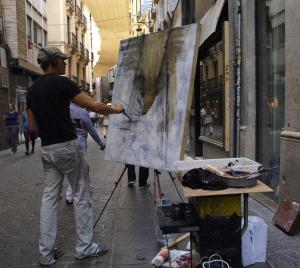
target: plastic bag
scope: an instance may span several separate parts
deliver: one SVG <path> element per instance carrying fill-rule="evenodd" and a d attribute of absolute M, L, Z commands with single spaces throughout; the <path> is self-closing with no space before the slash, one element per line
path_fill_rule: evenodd
<path fill-rule="evenodd" d="M 168 244 L 171 244 L 178 236 L 179 235 L 175 233 L 173 234 L 168 234 L 164 235 L 160 229 L 159 224 L 158 218 L 156 210 L 157 210 L 157 207 L 155 205 L 154 210 L 154 218 L 153 216 L 154 222 L 155 232 L 155 236 L 157 243 L 159 243 L 160 246 L 164 246 L 167 245 L 167 241 L 168 239 Z"/>
<path fill-rule="evenodd" d="M 248 226 L 245 232 L 242 237 L 242 260 L 243 266 L 247 266 L 259 262 L 265 262 L 266 260 L 267 233 L 268 225 L 264 221 L 264 220 L 256 216 L 248 216 Z"/>

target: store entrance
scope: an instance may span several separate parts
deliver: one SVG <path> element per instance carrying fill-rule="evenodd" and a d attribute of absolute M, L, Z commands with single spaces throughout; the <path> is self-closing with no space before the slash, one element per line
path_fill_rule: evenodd
<path fill-rule="evenodd" d="M 284 10 L 285 6 L 285 1 L 277 1 L 257 0 L 257 65 L 257 102 L 258 106 L 257 113 L 257 161 L 263 164 L 264 168 L 268 169 L 263 175 L 263 181 L 275 191 L 269 196 L 278 201 L 280 170 L 280 136 L 284 126 L 285 98 L 285 14 Z"/>

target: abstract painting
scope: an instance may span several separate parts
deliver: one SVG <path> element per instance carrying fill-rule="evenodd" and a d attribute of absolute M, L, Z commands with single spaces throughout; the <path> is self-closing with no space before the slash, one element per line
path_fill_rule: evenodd
<path fill-rule="evenodd" d="M 198 50 L 198 24 L 192 24 L 187 26 L 172 29 L 121 41 L 120 46 L 118 64 L 113 92 L 112 103 L 122 103 L 126 108 L 126 113 L 129 117 L 123 114 L 110 115 L 108 132 L 107 136 L 106 159 L 160 170 L 171 171 L 175 170 L 175 161 L 182 159 L 182 146 L 188 113 L 191 103 L 196 62 Z"/>

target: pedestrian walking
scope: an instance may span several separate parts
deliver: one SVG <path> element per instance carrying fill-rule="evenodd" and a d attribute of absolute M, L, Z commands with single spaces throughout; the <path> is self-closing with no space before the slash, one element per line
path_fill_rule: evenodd
<path fill-rule="evenodd" d="M 29 131 L 28 116 L 25 110 L 22 114 L 21 123 L 21 129 L 23 133 L 25 141 L 25 146 L 26 152 L 25 150 L 25 155 L 27 155 L 27 156 L 34 153 L 35 143 L 36 136 L 35 135 L 30 133 Z M 31 151 L 29 150 L 30 148 L 30 141 L 31 143 Z"/>
<path fill-rule="evenodd" d="M 144 188 L 148 186 L 147 182 L 149 175 L 149 168 L 143 167 L 139 167 L 139 188 Z M 136 179 L 135 167 L 134 165 L 126 164 L 127 169 L 128 181 L 128 185 L 129 187 L 133 187 L 135 183 Z"/>
<path fill-rule="evenodd" d="M 11 150 L 10 152 L 11 156 L 17 152 L 17 148 L 19 131 L 20 118 L 19 114 L 16 110 L 14 104 L 10 103 L 8 106 L 8 112 L 4 112 L 3 118 L 5 129 L 5 139 L 9 146 Z"/>
<path fill-rule="evenodd" d="M 213 118 L 213 114 L 211 109 L 207 103 L 206 106 L 202 108 L 200 112 L 201 116 L 201 123 L 203 128 L 203 132 L 202 135 L 207 136 L 209 133 L 209 136 L 212 136 L 213 134 L 213 122 L 214 124 Z"/>
<path fill-rule="evenodd" d="M 93 126 L 95 127 L 96 125 L 96 113 L 92 111 L 90 111 L 89 114 L 89 116 L 91 120 Z"/>
<path fill-rule="evenodd" d="M 77 85 L 68 78 L 64 76 L 66 64 L 65 60 L 70 57 L 57 48 L 53 47 L 45 47 L 40 50 L 37 61 L 45 73 L 36 80 L 28 90 L 27 99 L 27 112 L 29 120 L 29 129 L 31 133 L 38 134 L 41 139 L 42 151 L 42 159 L 44 171 L 46 178 L 40 213 L 40 237 L 39 242 L 40 264 L 45 265 L 50 265 L 55 263 L 58 257 L 63 254 L 55 248 L 55 244 L 57 229 L 57 209 L 61 194 L 64 175 L 66 175 L 74 193 L 74 210 L 77 238 L 75 250 L 75 257 L 80 260 L 85 258 L 99 256 L 105 254 L 107 251 L 106 247 L 93 242 L 93 221 L 91 204 L 90 199 L 89 182 L 84 174 L 87 164 L 82 148 L 79 144 L 74 127 L 71 120 L 69 106 L 71 101 L 89 110 L 99 113 L 107 114 L 120 113 L 125 109 L 121 103 L 110 107 L 102 103 L 97 102 L 81 91 Z"/>
<path fill-rule="evenodd" d="M 102 128 L 104 138 L 108 137 L 106 135 L 107 133 L 109 120 L 108 115 L 104 115 L 103 122 L 103 130 Z M 111 103 L 107 103 L 108 106 L 111 106 Z"/>
<path fill-rule="evenodd" d="M 86 159 L 86 163 L 88 163 L 87 156 L 87 138 L 89 134 L 99 146 L 102 151 L 105 149 L 105 143 L 102 141 L 93 125 L 90 117 L 88 112 L 84 109 L 74 103 L 70 103 L 70 115 L 74 126 L 76 130 L 77 137 L 80 145 L 82 148 L 84 155 L 83 157 Z M 69 183 L 66 193 L 66 202 L 68 205 L 73 204 L 74 194 L 70 184 Z M 89 174 L 89 166 L 88 164 L 84 167 L 87 169 L 83 172 L 89 182 L 90 186 L 90 191 L 92 186 L 91 186 Z"/>

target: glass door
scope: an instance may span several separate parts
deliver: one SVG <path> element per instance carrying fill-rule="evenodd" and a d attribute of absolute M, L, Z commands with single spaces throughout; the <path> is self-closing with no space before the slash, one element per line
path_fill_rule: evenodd
<path fill-rule="evenodd" d="M 263 181 L 271 187 L 274 191 L 270 196 L 277 201 L 278 197 L 278 192 L 280 172 L 280 135 L 284 125 L 285 97 L 285 5 L 285 1 L 257 0 L 257 55 L 257 102 L 258 106 L 257 113 L 257 159 L 267 170 L 263 175 Z"/>

